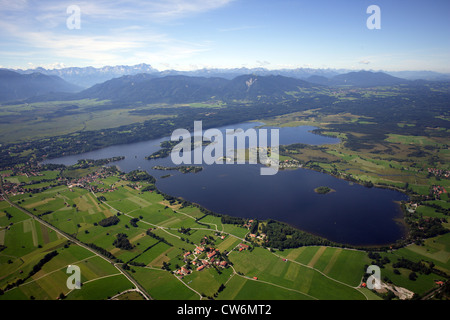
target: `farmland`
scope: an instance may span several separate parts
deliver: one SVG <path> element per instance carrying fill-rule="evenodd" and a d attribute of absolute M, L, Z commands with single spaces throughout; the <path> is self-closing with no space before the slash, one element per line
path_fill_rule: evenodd
<path fill-rule="evenodd" d="M 40 192 L 9 195 L 9 199 L 32 214 L 84 244 L 94 244 L 96 248 L 101 248 L 137 282 L 150 298 L 162 300 L 237 299 L 330 300 L 339 299 L 352 300 L 381 299 L 386 296 L 386 292 L 375 293 L 361 286 L 367 266 L 374 263 L 365 250 L 339 247 L 311 246 L 281 250 L 266 247 L 249 237 L 250 226 L 224 223 L 220 215 L 206 215 L 199 207 L 166 196 L 151 188 L 148 180 L 130 181 L 122 172 L 98 165 L 86 171 L 87 177 L 98 177 L 93 180 L 83 177 L 87 182 L 79 186 L 54 182 L 70 169 L 42 171 L 52 184 Z M 0 252 L 0 288 L 3 292 L 0 299 L 55 299 L 61 297 L 68 299 L 103 299 L 124 297 L 142 299 L 142 294 L 128 292 L 136 287 L 116 266 L 104 259 L 100 251 L 94 252 L 76 244 L 3 200 L 0 204 L 0 244 L 4 248 Z M 447 234 L 426 240 L 423 245 L 412 244 L 395 250 L 382 251 L 382 256 L 390 260 L 382 268 L 382 274 L 388 281 L 422 296 L 436 287 L 435 280 L 446 280 L 445 274 L 450 272 Z M 409 270 L 400 268 L 395 273 L 393 264 L 401 257 L 414 261 L 432 261 L 439 274 L 420 274 L 415 281 L 408 280 Z M 68 290 L 66 269 L 71 263 L 81 268 L 81 290 Z M 59 253 L 23 283 L 17 281 L 24 278 L 38 261 L 51 250 Z M 117 248 L 113 243 L 118 234 L 125 234 L 132 248 L 126 249 Z M 100 226 L 99 221 L 113 216 L 118 217 L 118 223 L 108 226 Z M 12 186 L 14 182 L 33 183 L 19 175 L 5 178 Z M 206 254 L 212 250 L 217 250 L 216 262 L 225 261 L 224 266 L 215 263 Z M 205 252 L 194 253 L 197 247 L 205 248 Z M 256 228 L 260 231 L 265 222 L 261 221 Z M 93 187 L 107 191 L 92 192 Z M 200 263 L 204 265 L 203 270 L 196 270 Z M 184 274 L 179 273 L 182 267 L 187 268 Z"/>

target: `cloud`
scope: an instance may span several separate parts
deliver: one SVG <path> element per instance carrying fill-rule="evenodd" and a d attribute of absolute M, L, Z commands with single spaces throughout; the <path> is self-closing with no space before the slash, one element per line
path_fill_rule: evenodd
<path fill-rule="evenodd" d="M 370 64 L 370 61 L 366 60 L 362 60 L 358 62 L 361 64 L 366 64 L 366 65 Z"/>
<path fill-rule="evenodd" d="M 76 4 L 81 10 L 82 15 L 91 19 L 123 20 L 135 19 L 157 22 L 171 21 L 192 15 L 217 9 L 227 5 L 236 0 L 154 0 L 150 1 L 132 0 L 106 0 L 86 1 L 51 0 L 35 2 L 40 5 L 32 5 L 30 1 L 27 6 L 27 1 L 21 1 L 14 5 L 8 4 L 9 8 L 16 10 L 27 10 L 32 11 L 37 20 L 56 20 L 65 15 L 67 7 L 71 5 Z M 16 2 L 10 1 L 0 0 L 0 4 L 3 2 Z"/>
<path fill-rule="evenodd" d="M 0 0 L 0 5 L 6 5 L 0 12 L 0 29 L 4 32 L 0 36 L 3 49 L 0 53 L 0 59 L 18 60 L 16 54 L 21 52 L 37 61 L 48 60 L 50 56 L 55 61 L 73 61 L 79 63 L 93 65 L 118 64 L 148 62 L 161 62 L 173 59 L 183 59 L 208 50 L 210 44 L 205 41 L 196 43 L 188 42 L 167 34 L 158 27 L 158 23 L 164 24 L 192 15 L 222 7 L 235 0 L 165 0 L 145 1 L 129 0 L 117 1 L 105 0 L 76 2 L 81 12 L 81 30 L 69 30 L 65 24 L 69 15 L 66 10 L 74 1 L 10 1 Z"/>

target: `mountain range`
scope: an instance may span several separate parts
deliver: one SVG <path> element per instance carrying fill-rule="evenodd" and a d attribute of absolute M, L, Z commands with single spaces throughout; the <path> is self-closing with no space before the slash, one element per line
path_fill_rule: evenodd
<path fill-rule="evenodd" d="M 273 100 L 291 98 L 291 94 L 306 88 L 313 90 L 318 87 L 325 86 L 344 86 L 367 87 L 414 84 L 418 82 L 400 78 L 381 72 L 361 71 L 344 73 L 326 77 L 322 74 L 312 75 L 304 80 L 298 78 L 279 75 L 265 75 L 251 74 L 239 75 L 232 78 L 220 77 L 209 74 L 209 76 L 165 75 L 158 73 L 141 73 L 117 77 L 94 85 L 86 89 L 70 83 L 55 75 L 45 75 L 41 73 L 22 74 L 4 69 L 0 69 L 0 102 L 28 99 L 29 102 L 60 100 L 94 99 L 127 102 L 158 103 L 184 103 L 208 101 L 213 99 L 226 101 L 235 100 L 241 100 L 256 101 L 263 98 Z M 111 73 L 124 72 L 119 69 L 107 71 Z M 144 67 L 151 70 L 146 64 Z"/>

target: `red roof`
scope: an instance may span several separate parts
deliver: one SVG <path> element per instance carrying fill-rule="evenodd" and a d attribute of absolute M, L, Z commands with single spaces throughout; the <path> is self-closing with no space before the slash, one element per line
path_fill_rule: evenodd
<path fill-rule="evenodd" d="M 202 265 L 198 267 L 197 270 L 197 271 L 201 271 L 204 267 L 204 265 Z"/>

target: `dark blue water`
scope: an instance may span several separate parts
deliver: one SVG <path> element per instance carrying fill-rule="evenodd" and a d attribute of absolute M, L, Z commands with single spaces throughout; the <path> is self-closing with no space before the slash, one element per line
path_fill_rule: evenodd
<path fill-rule="evenodd" d="M 174 166 L 170 158 L 155 160 L 144 160 L 145 157 L 159 150 L 159 142 L 170 138 L 169 137 L 128 145 L 114 146 L 83 154 L 45 161 L 49 163 L 75 164 L 78 159 L 98 159 L 125 155 L 125 160 L 114 163 L 122 170 L 126 172 L 136 169 L 145 170 L 157 178 L 170 173 L 171 177 L 157 180 L 157 186 L 161 191 L 199 204 L 215 212 L 235 216 L 263 219 L 270 218 L 288 223 L 298 228 L 324 237 L 333 241 L 355 245 L 380 245 L 392 243 L 404 236 L 405 232 L 404 227 L 393 219 L 402 218 L 399 205 L 393 201 L 407 200 L 404 194 L 390 190 L 374 188 L 366 188 L 319 172 L 303 169 L 279 171 L 276 175 L 266 176 L 260 175 L 261 165 L 243 164 L 223 164 L 205 165 L 201 172 L 194 174 L 183 174 L 176 171 L 161 171 L 150 169 L 156 165 Z M 315 135 L 309 132 L 315 127 L 303 127 L 280 128 L 280 144 L 302 143 L 318 145 L 323 144 L 339 143 L 339 139 Z M 314 193 L 313 189 L 324 184 L 337 191 L 324 195 Z M 225 127 L 247 129 L 261 124 L 257 123 L 246 123 Z"/>

